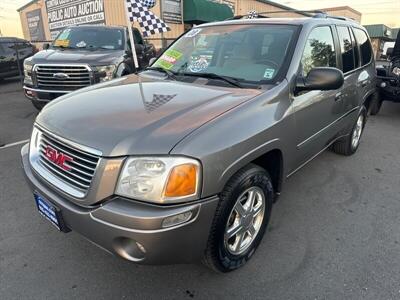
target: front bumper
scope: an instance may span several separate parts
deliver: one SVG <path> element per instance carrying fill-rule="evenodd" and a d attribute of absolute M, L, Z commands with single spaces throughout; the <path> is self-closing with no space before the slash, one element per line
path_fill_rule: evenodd
<path fill-rule="evenodd" d="M 27 144 L 21 151 L 23 168 L 28 183 L 33 191 L 38 193 L 59 208 L 66 226 L 79 233 L 98 246 L 112 254 L 117 255 L 128 260 L 143 264 L 161 264 L 188 263 L 200 260 L 204 253 L 213 217 L 219 200 L 216 196 L 189 204 L 166 206 L 159 206 L 132 201 L 119 197 L 115 197 L 96 207 L 81 207 L 65 199 L 47 183 L 31 169 L 28 156 L 29 148 Z M 162 222 L 167 217 L 182 213 L 192 211 L 192 217 L 186 223 L 169 228 L 162 228 Z"/>
<path fill-rule="evenodd" d="M 23 88 L 24 90 L 24 95 L 30 100 L 38 101 L 46 103 L 68 93 L 72 92 L 73 91 L 61 90 L 47 90 L 34 88 L 26 85 L 25 84 Z"/>

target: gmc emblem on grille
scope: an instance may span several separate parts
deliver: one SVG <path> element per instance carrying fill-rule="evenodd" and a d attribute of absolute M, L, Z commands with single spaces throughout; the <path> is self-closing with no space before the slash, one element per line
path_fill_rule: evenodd
<path fill-rule="evenodd" d="M 45 151 L 45 155 L 47 159 L 57 165 L 63 169 L 67 171 L 71 171 L 69 170 L 73 169 L 65 164 L 67 162 L 72 162 L 73 160 L 73 158 L 69 157 L 70 156 L 64 154 L 49 146 L 47 146 Z"/>

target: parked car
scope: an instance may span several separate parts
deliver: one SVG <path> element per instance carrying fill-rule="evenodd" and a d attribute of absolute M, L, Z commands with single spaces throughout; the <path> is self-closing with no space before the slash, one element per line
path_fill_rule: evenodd
<path fill-rule="evenodd" d="M 127 28 L 106 26 L 83 25 L 70 27 L 62 31 L 51 45 L 45 45 L 45 50 L 38 53 L 31 58 L 26 60 L 24 65 L 25 73 L 24 88 L 26 97 L 31 100 L 33 105 L 39 110 L 50 101 L 60 96 L 84 87 L 130 74 L 135 71 Z M 148 64 L 150 59 L 156 55 L 155 46 L 143 40 L 141 33 L 135 28 L 133 28 L 135 47 L 139 62 L 139 69 L 145 68 Z"/>
<path fill-rule="evenodd" d="M 30 143 L 22 148 L 23 167 L 39 210 L 55 227 L 64 232 L 75 230 L 103 249 L 136 263 L 147 264 L 187 263 L 200 260 L 216 271 L 228 272 L 243 266 L 252 256 L 263 238 L 272 210 L 273 203 L 281 192 L 284 181 L 327 148 L 344 155 L 352 155 L 357 151 L 367 118 L 367 113 L 376 85 L 375 65 L 370 41 L 365 29 L 353 21 L 318 15 L 314 18 L 234 20 L 198 26 L 177 40 L 149 68 L 138 74 L 90 87 L 62 97 L 46 106 L 36 119 Z M 198 56 L 198 45 L 206 56 Z M 214 35 L 217 40 L 206 38 Z"/>
<path fill-rule="evenodd" d="M 36 47 L 29 42 L 25 40 L 19 38 L 11 37 L 0 37 L 0 81 L 6 78 L 18 76 L 23 73 L 23 63 L 25 59 L 33 55 L 37 52 Z"/>
<path fill-rule="evenodd" d="M 375 115 L 379 113 L 381 107 L 384 100 L 390 101 L 398 103 L 400 102 L 400 31 L 395 42 L 394 48 L 388 48 L 387 53 L 388 61 L 384 61 L 377 64 L 377 73 L 378 79 L 377 84 L 379 92 L 377 100 L 375 105 L 372 105 L 371 114 Z"/>

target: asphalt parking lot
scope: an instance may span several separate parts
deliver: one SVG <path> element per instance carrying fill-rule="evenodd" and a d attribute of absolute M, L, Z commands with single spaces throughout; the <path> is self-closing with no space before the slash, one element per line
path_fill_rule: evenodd
<path fill-rule="evenodd" d="M 352 157 L 342 157 L 326 151 L 289 180 L 279 201 L 274 207 L 272 219 L 267 233 L 260 247 L 250 263 L 240 270 L 233 273 L 223 275 L 215 274 L 200 265 L 150 266 L 139 266 L 111 256 L 91 244 L 75 233 L 63 234 L 58 232 L 36 212 L 32 194 L 26 186 L 20 164 L 20 145 L 0 149 L 0 299 L 70 299 L 75 298 L 92 299 L 214 299 L 218 298 L 245 299 L 400 299 L 400 175 L 400 105 L 385 103 L 379 116 L 370 117 L 358 154 Z M 36 111 L 24 98 L 17 80 L 0 83 L 0 146 L 28 139 Z"/>

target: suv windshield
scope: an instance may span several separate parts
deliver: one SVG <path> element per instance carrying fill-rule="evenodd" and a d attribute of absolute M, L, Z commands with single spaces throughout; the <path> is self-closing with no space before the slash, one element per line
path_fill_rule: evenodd
<path fill-rule="evenodd" d="M 58 36 L 53 43 L 53 47 L 70 48 L 76 49 L 79 48 L 98 49 L 119 50 L 123 50 L 125 41 L 124 38 L 124 32 L 122 29 L 114 28 L 107 28 L 98 26 L 100 27 L 76 27 L 68 28 L 62 31 Z"/>
<path fill-rule="evenodd" d="M 163 53 L 161 57 L 153 64 L 153 68 L 162 68 L 170 71 L 177 75 L 206 76 L 212 74 L 211 78 L 223 77 L 244 82 L 259 84 L 263 82 L 273 82 L 283 67 L 290 43 L 296 30 L 296 26 L 282 25 L 224 25 L 210 27 L 194 28 L 183 36 Z"/>

